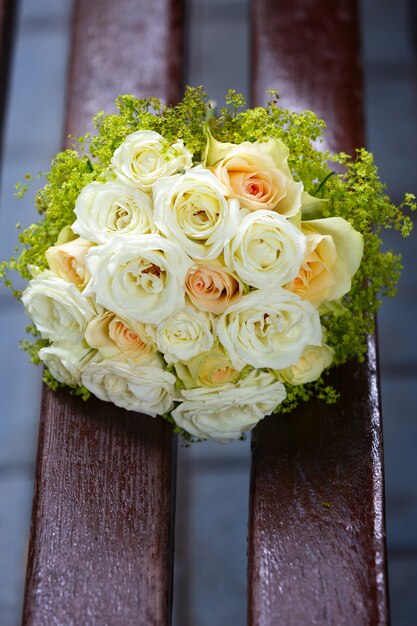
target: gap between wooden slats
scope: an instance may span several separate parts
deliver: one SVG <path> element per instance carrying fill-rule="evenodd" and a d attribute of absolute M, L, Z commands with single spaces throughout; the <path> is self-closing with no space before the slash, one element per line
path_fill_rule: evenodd
<path fill-rule="evenodd" d="M 382 460 L 382 438 L 375 340 L 370 338 L 366 364 L 349 363 L 332 373 L 331 381 L 341 393 L 339 403 L 329 406 L 314 399 L 290 415 L 266 418 L 253 433 L 253 442 L 249 532 L 249 625 L 254 626 L 385 624 L 388 619 Z M 284 0 L 279 3 L 266 0 L 252 2 L 252 70 L 253 104 L 260 104 L 266 101 L 265 89 L 276 88 L 282 97 L 280 102 L 283 107 L 314 110 L 328 122 L 326 145 L 333 149 L 353 153 L 355 147 L 363 146 L 362 90 L 356 2 L 348 0 L 335 3 L 330 0 Z"/>

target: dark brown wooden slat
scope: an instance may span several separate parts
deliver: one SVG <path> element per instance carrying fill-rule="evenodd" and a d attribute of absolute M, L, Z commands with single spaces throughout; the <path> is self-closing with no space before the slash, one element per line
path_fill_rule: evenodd
<path fill-rule="evenodd" d="M 352 152 L 364 143 L 360 46 L 356 0 L 282 0 L 278 3 L 273 0 L 252 1 L 252 100 L 257 103 L 266 102 L 266 89 L 276 88 L 282 98 L 282 105 L 297 111 L 313 110 L 327 122 L 326 142 L 331 149 Z"/>
<path fill-rule="evenodd" d="M 171 430 L 163 421 L 117 409 L 110 404 L 95 400 L 86 403 L 63 392 L 57 394 L 45 389 L 43 396 L 32 532 L 28 564 L 28 575 L 24 619 L 24 624 L 85 624 L 162 625 L 170 623 L 171 563 L 171 540 L 170 531 L 173 511 L 172 486 L 174 476 L 172 468 L 175 452 Z"/>
<path fill-rule="evenodd" d="M 333 407 L 314 400 L 287 416 L 266 418 L 255 430 L 253 437 L 249 533 L 249 626 L 302 625 L 356 625 L 385 624 L 388 619 L 382 457 L 382 439 L 375 340 L 369 340 L 368 357 L 365 364 L 350 363 L 334 372 L 331 381 L 341 393 L 340 401 Z M 253 5 L 252 25 L 253 47 L 253 101 L 257 104 L 266 101 L 265 88 L 276 88 L 282 96 L 282 105 L 300 110 L 304 108 L 315 110 L 328 121 L 327 143 L 331 148 L 353 153 L 354 148 L 363 144 L 361 81 L 356 5 L 353 0 L 345 0 L 335 3 L 330 0 L 283 0 L 278 3 L 266 0 L 257 0 Z"/>
<path fill-rule="evenodd" d="M 132 93 L 139 97 L 155 96 L 165 103 L 175 103 L 181 97 L 183 58 L 183 0 L 117 0 L 112 3 L 107 0 L 76 0 L 74 19 L 73 53 L 68 98 L 68 115 L 66 127 L 69 132 L 83 133 L 91 129 L 91 119 L 99 110 L 110 112 L 114 107 L 114 100 L 119 94 Z"/>
<path fill-rule="evenodd" d="M 122 410 L 94 399 L 85 403 L 64 393 L 55 394 L 44 387 L 36 479 L 23 621 L 25 625 L 56 624 L 162 626 L 170 624 L 171 606 L 173 542 L 172 537 L 175 494 L 176 444 L 170 425 L 161 420 Z M 78 0 L 75 7 L 72 58 L 68 92 L 67 132 L 79 134 L 90 128 L 90 117 L 99 110 L 108 108 L 118 93 L 128 92 L 143 96 L 157 95 L 166 101 L 178 99 L 181 91 L 181 4 L 170 0 L 121 0 L 117 2 Z"/>

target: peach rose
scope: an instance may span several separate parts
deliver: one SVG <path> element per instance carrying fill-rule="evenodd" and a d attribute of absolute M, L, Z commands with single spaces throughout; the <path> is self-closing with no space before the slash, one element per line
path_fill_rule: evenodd
<path fill-rule="evenodd" d="M 350 291 L 351 287 L 351 279 L 358 269 L 362 258 L 363 250 L 363 236 L 353 228 L 349 222 L 339 217 L 334 217 L 301 222 L 301 228 L 307 239 L 307 245 L 304 259 L 297 277 L 284 287 L 309 301 L 317 308 L 325 301 L 337 300 Z"/>
<path fill-rule="evenodd" d="M 220 314 L 224 312 L 228 306 L 236 302 L 241 298 L 243 287 L 239 280 L 218 261 L 214 261 L 209 264 L 196 264 L 191 267 L 187 274 L 185 284 L 185 290 L 193 304 L 200 310 Z"/>
<path fill-rule="evenodd" d="M 86 285 L 90 277 L 85 260 L 86 256 L 93 244 L 79 236 L 78 238 L 63 244 L 50 247 L 45 253 L 46 259 L 51 270 L 54 274 L 67 281 L 75 284 L 77 287 L 82 288 Z"/>
<path fill-rule="evenodd" d="M 325 344 L 318 346 L 307 346 L 299 360 L 296 364 L 288 368 L 274 372 L 279 381 L 293 385 L 299 385 L 304 384 L 318 380 L 322 374 L 324 370 L 328 368 L 332 364 L 334 352 L 332 348 Z"/>
<path fill-rule="evenodd" d="M 257 141 L 253 143 L 245 141 L 240 144 L 222 143 L 217 141 L 209 133 L 205 159 L 205 163 L 228 190 L 228 196 L 238 198 L 241 207 L 252 211 L 263 209 L 274 210 L 287 217 L 295 216 L 301 208 L 303 187 L 302 182 L 295 182 L 288 166 L 288 161 L 289 150 L 281 141 L 271 138 L 266 141 Z"/>
<path fill-rule="evenodd" d="M 106 358 L 120 357 L 122 355 L 127 358 L 138 360 L 146 360 L 154 355 L 156 351 L 156 347 L 150 336 L 144 324 L 137 322 L 129 322 L 121 317 L 111 312 L 107 312 L 102 315 L 97 317 L 90 322 L 86 330 L 85 339 L 90 346 L 97 349 Z"/>
<path fill-rule="evenodd" d="M 239 371 L 234 368 L 230 360 L 221 346 L 218 344 L 209 351 L 202 353 L 191 359 L 185 363 L 181 362 L 177 362 L 174 366 L 178 377 L 182 382 L 186 389 L 197 387 L 205 387 L 209 388 L 222 386 L 227 383 L 235 383 L 241 375 Z"/>

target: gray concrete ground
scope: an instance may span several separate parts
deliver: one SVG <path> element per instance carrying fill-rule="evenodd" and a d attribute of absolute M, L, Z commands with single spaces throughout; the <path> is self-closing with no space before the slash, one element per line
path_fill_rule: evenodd
<path fill-rule="evenodd" d="M 383 406 L 389 574 L 393 626 L 410 626 L 416 622 L 417 604 L 415 585 L 417 574 L 417 457 L 415 449 L 417 444 L 417 361 L 416 353 L 417 285 L 416 265 L 417 237 L 416 230 L 409 239 L 401 241 L 395 233 L 389 232 L 384 238 L 387 248 L 401 249 L 405 268 L 399 286 L 399 291 L 395 299 L 383 303 L 378 317 L 381 376 L 381 390 Z M 412 44 L 417 32 L 416 12 L 412 21 L 413 0 L 362 0 L 362 8 L 367 134 L 368 145 L 373 150 L 383 179 L 387 182 L 389 195 L 398 202 L 405 190 L 417 193 L 417 51 Z M 417 215 L 413 220 L 417 227 Z"/>
<path fill-rule="evenodd" d="M 239 443 L 224 447 L 208 444 L 180 451 L 177 517 L 177 553 L 175 603 L 175 626 L 209 626 L 226 623 L 238 626 L 245 623 L 246 604 L 246 528 L 249 458 L 249 445 Z M 393 626 L 408 626 L 415 622 L 417 597 L 414 591 L 417 572 L 417 458 L 414 450 L 417 443 L 417 361 L 415 357 L 417 292 L 415 265 L 416 236 L 403 243 L 391 232 L 386 245 L 403 248 L 406 267 L 396 300 L 384 303 L 379 318 L 382 394 L 384 415 L 388 536 Z M 14 200 L 12 187 L 27 171 L 34 172 L 47 168 L 52 154 L 59 148 L 62 130 L 71 5 L 71 0 L 22 0 L 1 180 L 0 217 L 0 258 L 11 253 L 15 242 L 14 223 L 28 223 L 37 218 L 29 200 Z M 39 405 L 40 373 L 26 362 L 26 356 L 16 349 L 26 322 L 19 305 L 2 289 L 0 293 L 0 342 L 3 357 L 0 363 L 0 548 L 0 624 L 14 626 L 19 623 L 30 512 Z M 407 0 L 361 0 L 368 146 L 373 150 L 391 196 L 397 201 L 404 190 L 417 192 L 415 165 L 417 161 L 417 56 L 412 44 Z M 191 0 L 188 83 L 205 85 L 212 97 L 220 101 L 230 85 L 246 94 L 248 0 Z"/>
<path fill-rule="evenodd" d="M 26 172 L 36 173 L 49 168 L 51 157 L 60 147 L 62 132 L 65 82 L 69 39 L 69 19 L 72 0 L 41 0 L 22 0 L 19 14 L 18 33 L 9 103 L 1 183 L 0 212 L 0 258 L 5 258 L 11 254 L 16 243 L 15 223 L 26 225 L 37 219 L 32 198 L 17 201 L 13 196 L 15 183 L 21 180 Z M 20 304 L 2 288 L 0 292 L 0 344 L 2 357 L 0 361 L 0 555 L 0 625 L 14 626 L 20 622 L 20 617 L 33 484 L 33 476 L 39 413 L 40 389 L 40 371 L 29 364 L 26 355 L 17 349 L 18 342 L 24 335 L 24 329 L 27 322 Z"/>

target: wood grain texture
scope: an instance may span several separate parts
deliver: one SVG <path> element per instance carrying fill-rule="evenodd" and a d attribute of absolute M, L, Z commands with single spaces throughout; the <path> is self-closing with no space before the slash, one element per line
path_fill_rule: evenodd
<path fill-rule="evenodd" d="M 383 493 L 382 438 L 378 383 L 376 346 L 373 338 L 369 341 L 367 361 L 363 364 L 352 362 L 332 373 L 331 382 L 340 392 L 339 403 L 330 406 L 314 399 L 289 416 L 267 418 L 254 430 L 250 495 L 249 544 L 249 626 L 353 625 L 358 626 L 384 624 L 388 621 L 385 532 Z M 363 132 L 361 98 L 361 78 L 355 1 L 346 0 L 334 4 L 329 0 L 282 0 L 279 4 L 266 0 L 253 1 L 252 27 L 253 37 L 253 104 L 265 102 L 265 88 L 276 88 L 282 96 L 282 105 L 300 110 L 306 108 L 318 111 L 328 122 L 327 143 L 333 148 L 353 153 L 355 146 L 363 146 Z"/>
<path fill-rule="evenodd" d="M 330 149 L 350 152 L 364 143 L 360 46 L 356 0 L 282 0 L 278 3 L 273 0 L 252 1 L 252 81 L 252 101 L 261 104 L 267 101 L 266 90 L 276 88 L 281 98 L 282 106 L 298 111 L 311 109 L 327 122 L 326 143 Z"/>
<path fill-rule="evenodd" d="M 139 97 L 155 96 L 165 103 L 174 103 L 180 98 L 182 85 L 183 50 L 183 0 L 120 0 L 113 2 L 106 0 L 77 0 L 74 13 L 73 48 L 76 52 L 72 57 L 70 73 L 70 89 L 68 95 L 68 115 L 66 127 L 69 132 L 83 133 L 91 129 L 91 118 L 99 111 L 113 112 L 115 98 L 121 94 L 132 93 Z"/>
<path fill-rule="evenodd" d="M 330 406 L 316 400 L 301 407 L 292 416 L 269 417 L 260 423 L 253 435 L 249 538 L 249 622 L 251 626 L 294 625 L 374 625 L 387 623 L 385 552 L 385 530 L 383 505 L 382 442 L 377 379 L 375 346 L 371 340 L 367 364 L 350 363 L 335 371 L 330 382 L 341 392 L 339 403 Z"/>
<path fill-rule="evenodd" d="M 175 453 L 171 428 L 166 422 L 116 408 L 110 404 L 93 399 L 87 403 L 71 397 L 66 392 L 54 393 L 44 388 L 30 550 L 28 562 L 28 582 L 25 606 L 24 623 L 39 626 L 45 624 L 84 624 L 163 625 L 169 623 L 171 583 L 171 527 L 173 508 L 171 493 L 173 478 L 172 466 Z"/>
<path fill-rule="evenodd" d="M 176 458 L 176 439 L 168 422 L 120 409 L 110 404 L 93 399 L 85 403 L 64 392 L 56 394 L 44 387 L 28 567 L 23 623 L 32 626 L 51 624 L 80 625 L 166 626 L 171 623 L 173 528 Z M 67 132 L 79 134 L 90 128 L 91 116 L 97 111 L 108 107 L 118 93 L 128 92 L 143 96 L 157 95 L 166 101 L 179 98 L 181 90 L 180 72 L 181 46 L 180 4 L 170 0 L 121 0 L 117 2 L 78 0 L 75 5 L 72 57 L 68 89 Z"/>

